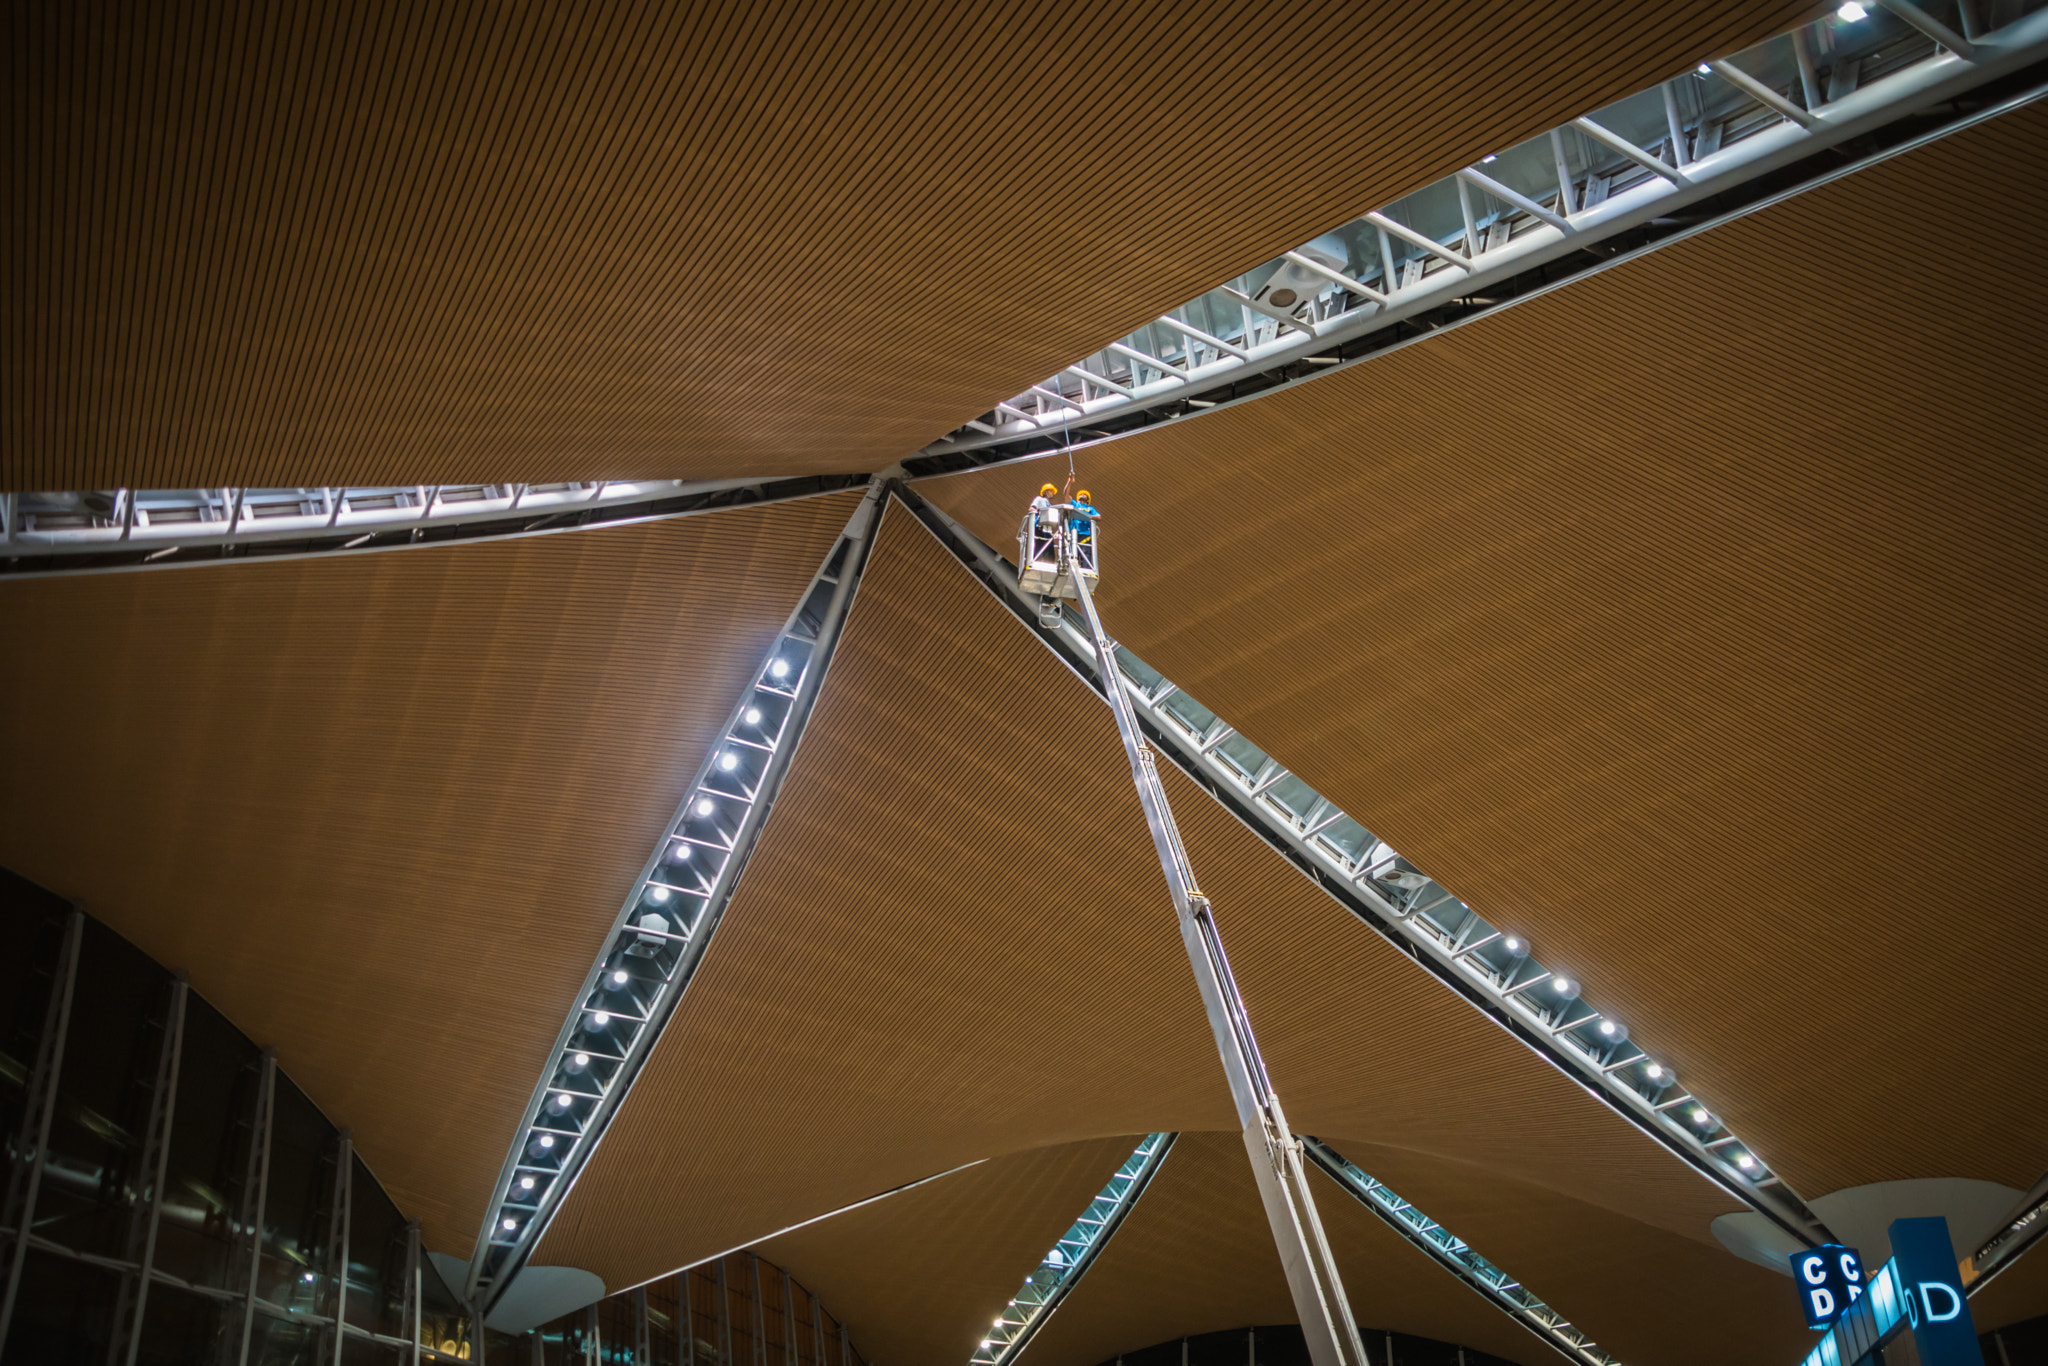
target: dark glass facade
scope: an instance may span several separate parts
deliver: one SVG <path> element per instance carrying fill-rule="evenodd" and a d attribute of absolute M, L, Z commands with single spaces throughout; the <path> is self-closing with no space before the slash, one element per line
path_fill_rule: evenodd
<path fill-rule="evenodd" d="M 418 1361 L 488 1361 L 506 1366 L 863 1366 L 836 1322 L 778 1268 L 743 1253 L 608 1299 L 527 1334 L 482 1333 L 342 1131 L 287 1078 L 283 1062 L 259 1047 L 171 973 L 111 930 L 42 889 L 0 869 L 0 1134 L 5 1134 L 6 1190 L 0 1213 L 0 1275 L 9 1284 L 0 1365 L 75 1366 L 390 1366 Z"/>

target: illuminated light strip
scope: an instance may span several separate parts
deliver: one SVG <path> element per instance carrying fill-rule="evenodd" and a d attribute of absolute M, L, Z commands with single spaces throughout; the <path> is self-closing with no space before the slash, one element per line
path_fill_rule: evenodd
<path fill-rule="evenodd" d="M 1177 1134 L 1171 1133 L 1148 1134 L 1035 1269 L 968 1359 L 970 1366 L 1006 1366 L 1017 1357 L 1083 1275 L 1140 1196 L 1166 1156 Z"/>
<path fill-rule="evenodd" d="M 407 544 L 503 536 L 783 501 L 858 486 L 866 475 L 833 475 L 780 480 L 642 481 L 537 485 L 397 486 L 306 488 L 118 489 L 0 494 L 0 573 L 77 572 L 142 565 L 172 567 L 226 555 L 312 554 L 396 548 Z"/>
<path fill-rule="evenodd" d="M 1520 937 L 1495 927 L 1347 816 L 1329 819 L 1338 808 L 1290 774 L 1276 780 L 1277 762 L 1236 733 L 1205 750 L 1223 722 L 1119 646 L 1122 684 L 1152 742 L 1333 899 L 1545 1059 L 1557 1065 L 1691 1167 L 1808 1246 L 1836 1240 L 1822 1219 L 1665 1066 L 1635 1043 L 1625 1026 L 1582 1000 L 1576 984 L 1543 966 Z M 1015 570 L 971 533 L 912 491 L 898 495 L 985 586 L 1090 687 L 1101 690 L 1093 647 L 1070 622 L 1051 632 L 1037 626 L 1036 598 L 1017 589 Z"/>
<path fill-rule="evenodd" d="M 1392 1229 L 1551 1346 L 1583 1366 L 1618 1366 L 1622 1364 L 1540 1299 L 1433 1220 L 1318 1139 L 1298 1135 L 1308 1158 Z"/>
<path fill-rule="evenodd" d="M 1550 136 L 1571 136 L 1588 154 L 1565 192 L 1552 167 L 1552 143 L 1540 135 L 1338 229 L 1381 238 L 1380 261 L 1353 270 L 1316 260 L 1313 241 L 1217 288 L 1038 385 L 1071 406 L 1030 413 L 1031 392 L 932 444 L 904 463 L 914 477 L 948 472 L 1064 446 L 1068 428 L 1101 425 L 1097 438 L 1180 417 L 1192 395 L 1257 379 L 1252 396 L 1301 377 L 1291 368 L 1311 361 L 1321 374 L 1418 335 L 1395 325 L 1412 320 L 1426 332 L 1535 295 L 1575 275 L 1604 267 L 1581 250 L 1608 241 L 1606 263 L 1683 238 L 1925 140 L 1916 135 L 1868 154 L 1859 142 L 1851 156 L 1817 157 L 2036 64 L 2048 55 L 2048 12 L 2037 10 L 1973 40 L 1975 61 L 1952 55 L 1897 22 L 1819 20 L 1656 89 L 1665 99 L 1661 128 L 1636 111 L 1633 139 L 1615 129 L 1615 112 L 1653 93 L 1647 90 L 1589 117 L 1597 137 L 1575 119 Z M 1448 196 L 1455 196 L 1465 221 L 1400 262 L 1394 242 L 1415 240 L 1408 230 L 1393 235 L 1374 221 L 1425 216 Z M 1300 296 L 1292 329 L 1271 318 L 1260 296 L 1283 271 Z M 1826 88 L 1815 76 L 1811 40 L 1824 24 L 1842 45 Z M 1196 312 L 1227 334 L 1205 359 L 1183 335 Z M 1127 388 L 1090 398 L 1065 395 L 1062 378 L 1078 371 Z M 1876 64 L 1909 47 L 1920 55 L 1860 85 L 1838 73 Z M 1530 181 L 1539 169 L 1550 173 L 1552 188 L 1528 194 L 1501 184 L 1504 179 Z M 1811 158 L 1812 169 L 1788 190 L 1770 179 Z M 1812 82 L 1810 111 L 1777 93 L 1787 77 L 1795 96 Z M 1983 115 L 1963 112 L 1934 134 L 1952 132 Z M 1651 235 L 1647 245 L 1614 240 L 1637 230 Z M 1747 187 L 1751 200 L 1723 210 L 1719 196 L 1742 199 Z M 1711 216 L 1695 221 L 1680 212 L 1690 205 Z M 1693 98 L 1702 90 L 1713 92 L 1711 107 Z M 1680 105 L 1702 103 L 1688 122 Z"/>
<path fill-rule="evenodd" d="M 518 1128 L 478 1235 L 462 1295 L 486 1314 L 521 1268 L 581 1172 L 691 979 L 737 884 L 816 698 L 869 554 L 884 484 L 875 480 L 714 742 L 654 852 L 639 874 L 583 986 Z"/>

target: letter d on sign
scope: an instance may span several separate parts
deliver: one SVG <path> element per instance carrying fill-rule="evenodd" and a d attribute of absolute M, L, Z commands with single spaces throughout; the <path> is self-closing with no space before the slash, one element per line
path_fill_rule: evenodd
<path fill-rule="evenodd" d="M 1809 1291 L 1810 1311 L 1808 1318 L 1825 1322 L 1832 1319 L 1834 1312 L 1834 1298 L 1827 1288 L 1817 1288 Z"/>
<path fill-rule="evenodd" d="M 1963 1299 L 1950 1285 L 1940 1282 L 1921 1282 L 1918 1288 L 1927 1323 L 1939 1323 L 1954 1319 L 1962 1312 Z M 1937 1296 L 1941 1297 L 1945 1305 L 1944 1311 L 1938 1313 L 1935 1306 Z"/>
<path fill-rule="evenodd" d="M 1939 1217 L 1894 1220 L 1889 1231 L 1898 1278 L 1908 1288 L 1905 1298 L 1921 1366 L 1983 1366 L 1983 1359 L 1961 1283 L 1955 1254 L 1946 1221 Z"/>

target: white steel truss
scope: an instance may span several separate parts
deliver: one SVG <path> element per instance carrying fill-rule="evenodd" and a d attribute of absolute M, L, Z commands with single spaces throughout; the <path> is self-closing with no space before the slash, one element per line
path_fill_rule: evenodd
<path fill-rule="evenodd" d="M 1619 1360 L 1598 1347 L 1594 1341 L 1509 1275 L 1475 1252 L 1461 1239 L 1316 1138 L 1303 1136 L 1300 1140 L 1309 1159 L 1397 1233 L 1563 1355 L 1582 1366 L 1621 1366 Z"/>
<path fill-rule="evenodd" d="M 487 1313 L 522 1266 L 576 1180 L 695 972 L 743 870 L 813 706 L 867 559 L 884 486 L 876 479 L 736 705 L 617 916 L 530 1100 L 497 1182 L 471 1261 L 462 1297 Z"/>
<path fill-rule="evenodd" d="M 970 1366 L 1007 1366 L 1020 1355 L 1054 1310 L 1091 1265 L 1165 1159 L 1177 1134 L 1171 1133 L 1148 1134 L 1030 1274 L 968 1360 Z"/>
<path fill-rule="evenodd" d="M 1826 1226 L 1753 1148 L 1728 1129 L 1714 1109 L 1633 1038 L 1627 1024 L 1584 1001 L 1578 982 L 1540 963 L 1525 936 L 1495 926 L 1161 675 L 1118 646 L 1118 680 L 1148 737 L 1192 777 L 1334 899 L 1452 989 L 1708 1178 L 1809 1246 L 1833 1240 Z M 1103 688 L 1092 642 L 1068 620 L 1046 629 L 1029 597 L 1016 588 L 1016 571 L 971 533 L 914 493 L 904 492 L 906 504 L 1036 635 L 1093 688 Z"/>
<path fill-rule="evenodd" d="M 2003 81 L 2035 82 L 2002 103 L 1946 121 L 1935 136 L 2037 94 L 2048 49 L 2048 17 L 2039 0 L 1962 0 L 1963 35 L 1903 0 L 1885 0 L 1856 18 L 1830 15 L 1489 157 L 1239 276 L 1072 365 L 927 447 L 906 464 L 913 474 L 931 474 L 1045 449 L 1069 431 L 1090 439 L 1230 400 L 1255 376 L 1254 392 L 1360 359 L 1415 336 L 1550 288 L 1572 274 L 1691 234 L 1923 140 L 1917 137 L 1868 150 L 1869 134 Z M 1811 171 L 1777 183 L 1802 165 Z"/>
<path fill-rule="evenodd" d="M 430 540 L 516 534 L 546 527 L 582 525 L 780 500 L 855 486 L 867 476 L 826 476 L 780 480 L 737 478 L 703 481 L 605 481 L 584 483 L 294 488 L 117 489 L 0 493 L 0 572 L 180 564 L 211 556 L 379 549 Z"/>

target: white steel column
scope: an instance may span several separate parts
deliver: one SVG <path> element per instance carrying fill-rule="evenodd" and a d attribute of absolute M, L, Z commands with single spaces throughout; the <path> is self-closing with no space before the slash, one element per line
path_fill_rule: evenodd
<path fill-rule="evenodd" d="M 1182 931 L 1183 938 L 1238 1111 L 1243 1137 L 1312 1360 L 1319 1366 L 1365 1366 L 1366 1358 L 1335 1261 L 1321 1228 L 1299 1142 L 1292 1136 L 1263 1065 L 1245 1008 L 1234 982 L 1207 897 L 1200 892 L 1156 769 L 1154 753 L 1144 741 L 1123 690 L 1116 686 L 1115 648 L 1104 631 L 1083 575 L 1076 564 L 1070 573 L 1093 640 L 1109 699 Z M 1064 531 L 1063 555 L 1071 566 L 1075 558 L 1074 531 Z"/>

